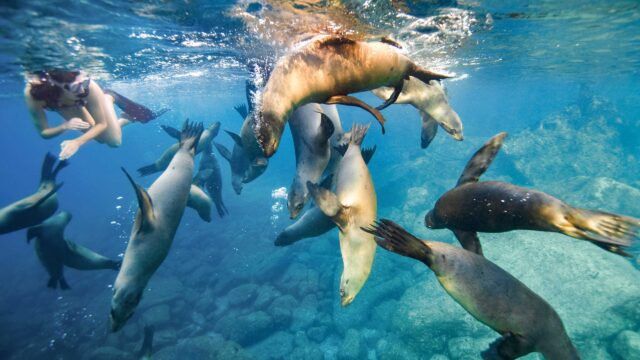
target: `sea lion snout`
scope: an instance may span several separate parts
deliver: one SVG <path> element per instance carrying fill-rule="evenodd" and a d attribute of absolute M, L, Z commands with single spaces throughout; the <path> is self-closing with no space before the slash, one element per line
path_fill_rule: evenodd
<path fill-rule="evenodd" d="M 435 211 L 431 210 L 425 215 L 425 221 L 424 219 L 425 225 L 426 227 L 430 228 L 434 228 L 435 224 L 434 217 L 434 212 Z"/>
<path fill-rule="evenodd" d="M 271 113 L 262 113 L 261 120 L 254 124 L 254 129 L 257 141 L 266 158 L 270 157 L 275 153 L 278 148 L 284 125 L 283 121 Z"/>

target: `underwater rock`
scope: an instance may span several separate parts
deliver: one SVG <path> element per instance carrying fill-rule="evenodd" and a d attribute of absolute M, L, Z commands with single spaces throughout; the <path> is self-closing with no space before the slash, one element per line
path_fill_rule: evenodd
<path fill-rule="evenodd" d="M 269 307 L 267 311 L 271 316 L 277 329 L 284 329 L 288 327 L 291 321 L 292 315 L 292 310 L 298 307 L 298 303 L 294 297 L 290 295 L 285 295 L 275 299 Z"/>
<path fill-rule="evenodd" d="M 303 346 L 305 347 L 297 346 L 287 358 L 293 360 L 321 360 L 325 359 L 324 355 L 320 348 L 316 346 Z"/>
<path fill-rule="evenodd" d="M 157 328 L 161 326 L 170 322 L 171 318 L 171 308 L 165 304 L 161 304 L 150 308 L 143 313 L 141 321 L 143 325 L 149 325 Z"/>
<path fill-rule="evenodd" d="M 613 343 L 612 347 L 615 353 L 623 359 L 628 360 L 640 360 L 640 334 L 636 332 L 628 330 L 626 330 L 619 333 L 616 337 Z"/>
<path fill-rule="evenodd" d="M 291 327 L 292 330 L 298 330 L 305 329 L 312 325 L 315 321 L 318 310 L 318 300 L 314 294 L 310 294 L 305 296 L 300 305 L 294 308 L 292 316 L 293 317 Z"/>
<path fill-rule="evenodd" d="M 258 342 L 271 334 L 275 325 L 274 318 L 262 311 L 258 311 L 244 315 L 239 315 L 235 312 L 230 312 L 218 320 L 214 328 L 216 332 L 221 334 L 226 338 L 243 346 L 251 345 Z"/>
<path fill-rule="evenodd" d="M 125 360 L 135 358 L 130 354 L 128 353 L 113 347 L 105 346 L 107 347 L 100 347 L 91 352 L 87 358 L 93 360 L 116 360 L 121 359 Z"/>
<path fill-rule="evenodd" d="M 175 329 L 170 327 L 159 330 L 154 331 L 153 343 L 153 347 L 157 349 L 165 347 L 170 345 L 174 345 L 177 341 L 177 334 Z"/>
<path fill-rule="evenodd" d="M 270 336 L 248 349 L 256 359 L 272 360 L 288 358 L 293 350 L 293 337 L 289 332 L 279 331 Z"/>
<path fill-rule="evenodd" d="M 200 360 L 207 360 L 230 359 L 238 360 L 253 359 L 250 355 L 236 343 L 231 341 L 227 341 L 219 334 L 211 333 L 204 336 L 200 336 L 193 338 L 188 338 L 179 342 L 176 346 L 165 347 L 152 355 L 153 360 L 197 359 Z"/>
<path fill-rule="evenodd" d="M 341 345 L 337 354 L 337 360 L 356 360 L 364 358 L 365 350 L 364 345 L 361 340 L 360 335 L 358 331 L 354 329 L 349 329 L 346 333 L 343 341 Z"/>
<path fill-rule="evenodd" d="M 266 284 L 259 287 L 257 292 L 257 296 L 252 306 L 256 309 L 262 309 L 270 305 L 273 300 L 282 294 L 277 290 L 270 284 Z"/>
<path fill-rule="evenodd" d="M 244 284 L 237 287 L 228 292 L 227 297 L 229 305 L 234 306 L 244 306 L 248 304 L 255 299 L 257 294 L 258 286 L 250 283 L 251 284 Z"/>
<path fill-rule="evenodd" d="M 195 305 L 195 310 L 199 312 L 204 314 L 208 314 L 212 313 L 216 310 L 215 297 L 210 289 L 206 289 L 201 295 L 197 301 Z"/>
<path fill-rule="evenodd" d="M 147 290 L 144 294 L 140 303 L 141 307 L 148 308 L 153 307 L 154 305 L 171 302 L 175 299 L 184 295 L 185 291 L 181 281 L 177 277 L 171 276 L 170 277 L 152 278 Z"/>
<path fill-rule="evenodd" d="M 378 359 L 383 360 L 419 360 L 424 359 L 424 356 L 420 356 L 414 353 L 398 338 L 393 335 L 389 336 L 386 336 L 378 341 L 376 345 L 376 354 Z"/>
<path fill-rule="evenodd" d="M 450 339 L 447 344 L 448 351 L 450 358 L 458 360 L 476 360 L 481 352 L 487 349 L 489 345 L 500 335 L 496 334 L 497 336 L 480 338 L 462 337 L 454 338 Z"/>
<path fill-rule="evenodd" d="M 312 327 L 307 330 L 307 334 L 308 338 L 314 341 L 319 343 L 323 341 L 326 337 L 328 328 L 327 326 L 322 325 L 320 326 Z"/>
<path fill-rule="evenodd" d="M 295 294 L 297 298 L 302 298 L 308 294 L 316 292 L 319 287 L 319 275 L 317 271 L 299 263 L 292 263 L 284 273 L 278 283 L 284 293 Z"/>

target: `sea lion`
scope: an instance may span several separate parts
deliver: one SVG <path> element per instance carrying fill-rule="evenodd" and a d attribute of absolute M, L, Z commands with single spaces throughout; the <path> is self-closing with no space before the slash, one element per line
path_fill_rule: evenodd
<path fill-rule="evenodd" d="M 234 107 L 243 120 L 240 132 L 240 134 L 225 130 L 234 142 L 231 152 L 223 145 L 219 143 L 214 143 L 218 151 L 230 164 L 232 180 L 232 186 L 235 192 L 239 195 L 243 189 L 243 184 L 251 182 L 264 173 L 268 165 L 268 159 L 264 157 L 256 139 L 253 129 L 253 123 L 255 120 L 252 95 L 256 90 L 250 81 L 247 81 L 245 89 L 247 105 L 241 104 Z"/>
<path fill-rule="evenodd" d="M 434 229 L 447 228 L 451 230 L 465 249 L 482 254 L 477 232 L 504 232 L 514 230 L 532 230 L 558 232 L 579 239 L 587 240 L 608 251 L 622 255 L 627 255 L 621 247 L 629 246 L 632 240 L 638 237 L 640 230 L 640 220 L 629 217 L 598 211 L 575 208 L 552 196 L 542 192 L 517 186 L 509 183 L 494 181 L 478 182 L 479 178 L 487 169 L 497 154 L 507 133 L 502 132 L 492 138 L 474 154 L 467 164 L 455 187 L 447 192 L 438 199 L 434 207 L 425 217 L 425 226 Z"/>
<path fill-rule="evenodd" d="M 331 157 L 330 139 L 335 130 L 332 120 L 324 113 L 320 104 L 310 103 L 297 108 L 293 113 L 289 122 L 289 126 L 293 137 L 296 163 L 296 172 L 288 194 L 287 204 L 291 219 L 295 219 L 301 212 L 308 198 L 308 191 L 306 185 L 308 181 L 314 183 L 318 181 L 326 168 Z"/>
<path fill-rule="evenodd" d="M 140 349 L 138 353 L 138 359 L 143 360 L 151 360 L 151 356 L 153 352 L 152 348 L 153 346 L 154 331 L 154 327 L 150 325 L 144 325 L 144 333 L 143 342 Z"/>
<path fill-rule="evenodd" d="M 463 126 L 459 116 L 450 106 L 448 102 L 447 96 L 441 84 L 435 80 L 425 83 L 411 76 L 409 80 L 405 80 L 402 91 L 394 103 L 401 104 L 410 104 L 414 107 L 419 110 L 422 119 L 421 146 L 423 149 L 428 146 L 435 136 L 438 124 L 455 139 L 459 141 L 463 140 Z M 382 99 L 387 99 L 393 94 L 394 88 L 383 87 L 371 91 L 377 96 Z"/>
<path fill-rule="evenodd" d="M 196 184 L 192 183 L 190 188 L 188 201 L 187 203 L 187 207 L 194 209 L 198 214 L 203 221 L 207 222 L 211 222 L 211 213 L 212 201 L 208 194 L 206 194 L 204 190 Z"/>
<path fill-rule="evenodd" d="M 142 167 L 137 170 L 140 176 L 147 176 L 165 170 L 179 149 L 179 143 L 174 143 L 162 153 L 162 155 L 153 163 Z M 213 140 L 218 134 L 220 127 L 220 122 L 217 121 L 204 130 L 196 149 L 196 154 L 198 154 L 204 150 Z M 173 127 L 162 125 L 162 129 L 170 136 L 179 141 L 181 132 Z"/>
<path fill-rule="evenodd" d="M 167 256 L 177 229 L 188 201 L 193 173 L 195 151 L 203 130 L 202 123 L 194 124 L 186 120 L 182 129 L 178 150 L 167 168 L 154 182 L 147 191 L 135 182 L 127 172 L 123 170 L 134 188 L 137 196 L 139 207 L 124 257 L 122 266 L 114 283 L 110 314 L 111 330 L 115 332 L 122 328 L 126 322 L 133 314 L 151 277 Z"/>
<path fill-rule="evenodd" d="M 425 83 L 450 77 L 421 68 L 405 56 L 398 52 L 396 47 L 382 42 L 367 43 L 338 36 L 317 36 L 287 54 L 277 62 L 264 89 L 254 128 L 257 140 L 266 157 L 271 157 L 277 150 L 285 124 L 291 113 L 299 106 L 310 103 L 340 104 L 361 107 L 374 115 L 380 124 L 384 126 L 384 119 L 378 110 L 394 103 L 402 89 L 404 80 L 412 75 Z M 376 89 L 383 86 L 391 86 L 395 89 L 392 95 L 383 105 L 376 109 L 347 94 Z"/>
<path fill-rule="evenodd" d="M 55 183 L 57 174 L 60 170 L 68 165 L 67 161 L 61 161 L 54 167 L 57 158 L 48 152 L 45 156 L 42 167 L 40 183 L 38 189 L 35 193 L 15 202 L 0 209 L 0 234 L 4 234 L 37 225 L 55 213 L 58 207 L 58 202 L 56 192 L 63 185 Z"/>
<path fill-rule="evenodd" d="M 326 233 L 337 226 L 334 222 L 318 208 L 315 204 L 302 214 L 297 221 L 285 228 L 277 237 L 274 243 L 277 246 L 287 246 L 306 238 L 316 237 Z M 368 164 L 376 149 L 375 145 L 373 148 L 362 149 L 361 153 L 364 161 Z M 330 174 L 322 182 L 320 186 L 328 190 L 332 189 L 334 175 Z M 333 149 L 335 153 L 340 154 L 337 150 Z"/>
<path fill-rule="evenodd" d="M 122 117 L 131 121 L 146 123 L 162 115 L 171 109 L 167 108 L 164 108 L 156 112 L 140 104 L 135 102 L 112 90 L 106 89 L 103 93 L 111 95 L 114 99 L 114 103 L 124 112 Z"/>
<path fill-rule="evenodd" d="M 363 229 L 375 236 L 375 241 L 386 250 L 421 261 L 431 269 L 446 292 L 472 316 L 502 335 L 481 354 L 483 359 L 490 360 L 514 359 L 533 352 L 539 352 L 548 360 L 563 360 L 580 359 L 579 355 L 567 334 L 561 319 L 556 312 L 547 302 L 510 274 L 485 258 L 474 253 L 445 243 L 418 239 L 401 227 L 389 220 L 383 219 L 371 228 Z"/>
<path fill-rule="evenodd" d="M 355 124 L 351 131 L 351 139 L 346 152 L 336 171 L 336 189 L 335 193 L 310 182 L 306 183 L 315 202 L 322 212 L 333 220 L 339 228 L 339 237 L 344 269 L 341 277 L 340 286 L 341 306 L 347 306 L 352 302 L 368 278 L 375 254 L 376 245 L 371 235 L 362 231 L 360 227 L 372 223 L 376 217 L 377 206 L 375 189 L 369 171 L 361 153 L 360 146 L 369 126 Z"/>
<path fill-rule="evenodd" d="M 64 266 L 80 270 L 92 270 L 107 269 L 118 270 L 120 266 L 120 261 L 113 260 L 99 254 L 87 248 L 72 242 L 64 238 L 64 230 L 73 217 L 67 211 L 63 211 L 58 214 L 49 218 L 39 225 L 29 228 L 27 232 L 27 243 L 35 238 L 34 247 L 38 258 L 49 274 L 50 278 L 47 284 L 48 288 L 56 289 L 59 283 L 61 289 L 66 290 L 70 288 L 64 276 L 63 272 Z"/>
<path fill-rule="evenodd" d="M 211 199 L 215 205 L 220 218 L 229 213 L 222 199 L 222 177 L 219 164 L 213 152 L 210 143 L 208 148 L 203 151 L 199 165 L 199 169 L 193 181 L 194 184 L 207 191 Z"/>

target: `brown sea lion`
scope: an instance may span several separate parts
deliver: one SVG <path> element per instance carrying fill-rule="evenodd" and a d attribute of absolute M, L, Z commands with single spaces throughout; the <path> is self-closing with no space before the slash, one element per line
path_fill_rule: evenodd
<path fill-rule="evenodd" d="M 598 211 L 575 208 L 552 196 L 542 192 L 517 186 L 509 183 L 494 181 L 478 182 L 479 178 L 487 169 L 497 154 L 507 134 L 503 132 L 490 139 L 468 162 L 456 186 L 439 198 L 434 207 L 425 217 L 425 226 L 434 229 L 448 228 L 453 231 L 457 238 L 465 249 L 482 254 L 477 232 L 489 232 L 494 233 L 515 230 L 532 230 L 558 232 L 575 238 L 587 240 L 604 249 L 622 255 L 628 255 L 620 248 L 630 245 L 633 239 L 638 237 L 640 230 L 640 220 L 634 218 Z"/>
<path fill-rule="evenodd" d="M 254 127 L 256 137 L 266 157 L 272 156 L 278 148 L 285 124 L 292 112 L 299 106 L 310 103 L 340 104 L 360 107 L 370 112 L 384 126 L 384 119 L 378 110 L 394 103 L 402 91 L 404 80 L 412 76 L 423 82 L 448 78 L 449 76 L 433 72 L 420 67 L 398 51 L 397 47 L 381 42 L 364 42 L 338 36 L 318 36 L 296 48 L 278 61 L 273 70 L 262 94 L 258 115 Z M 391 86 L 395 90 L 383 105 L 375 109 L 348 94 L 375 89 L 384 86 Z"/>
<path fill-rule="evenodd" d="M 543 299 L 506 271 L 483 257 L 469 251 L 441 242 L 420 240 L 390 220 L 383 219 L 371 228 L 362 229 L 374 235 L 377 243 L 386 250 L 421 261 L 433 271 L 439 282 L 448 294 L 476 319 L 499 333 L 502 337 L 493 342 L 481 355 L 484 360 L 502 360 L 515 359 L 533 352 L 539 352 L 548 360 L 575 360 L 581 358 L 567 334 L 561 319 L 553 308 Z"/>

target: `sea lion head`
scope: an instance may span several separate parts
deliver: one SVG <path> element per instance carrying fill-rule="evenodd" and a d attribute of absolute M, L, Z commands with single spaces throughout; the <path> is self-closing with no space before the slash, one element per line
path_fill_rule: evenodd
<path fill-rule="evenodd" d="M 271 157 L 276 151 L 278 149 L 279 143 L 284 127 L 284 123 L 280 116 L 278 116 L 271 112 L 262 112 L 254 127 L 255 134 L 260 147 L 267 158 Z"/>
<path fill-rule="evenodd" d="M 434 210 L 432 208 L 425 216 L 425 226 L 432 229 L 439 229 L 443 228 L 443 227 L 435 214 Z"/>
<path fill-rule="evenodd" d="M 290 216 L 291 219 L 296 219 L 304 207 L 306 200 L 308 196 L 308 192 L 304 181 L 299 181 L 298 177 L 297 175 L 294 179 L 290 192 L 288 194 L 288 199 L 287 199 Z"/>
<path fill-rule="evenodd" d="M 140 288 L 135 286 L 125 286 L 121 288 L 114 286 L 114 295 L 112 299 L 111 306 L 110 316 L 111 332 L 117 332 L 125 325 L 127 321 L 133 314 L 141 299 L 144 288 Z"/>
<path fill-rule="evenodd" d="M 369 272 L 367 271 L 362 271 L 367 267 L 356 266 L 356 264 L 351 264 L 345 263 L 345 267 L 340 282 L 340 296 L 341 306 L 346 307 L 354 300 L 368 278 Z"/>
<path fill-rule="evenodd" d="M 439 123 L 441 127 L 455 139 L 459 141 L 463 141 L 463 125 L 459 116 L 451 107 L 448 102 L 446 91 L 438 81 L 432 80 L 427 85 L 427 102 L 426 106 L 423 110 Z"/>
<path fill-rule="evenodd" d="M 240 195 L 243 188 L 243 181 L 244 177 L 241 175 L 234 172 L 233 174 L 232 172 L 232 186 L 234 190 L 237 195 Z"/>

